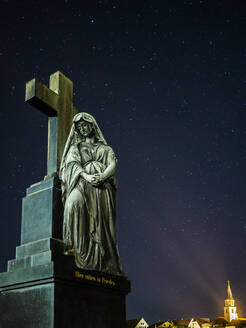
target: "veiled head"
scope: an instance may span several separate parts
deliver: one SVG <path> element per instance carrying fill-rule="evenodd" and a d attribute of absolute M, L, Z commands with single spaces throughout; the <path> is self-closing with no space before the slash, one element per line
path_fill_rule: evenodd
<path fill-rule="evenodd" d="M 80 137 L 84 138 L 93 134 L 98 141 L 104 143 L 102 144 L 107 144 L 99 127 L 94 117 L 91 115 L 87 113 L 83 112 L 76 114 L 73 119 L 73 126 L 75 131 L 79 133 Z"/>
<path fill-rule="evenodd" d="M 92 136 L 94 133 L 94 129 L 93 124 L 83 120 L 82 118 L 81 120 L 75 123 L 75 128 L 76 130 L 81 136 L 87 138 L 85 137 Z"/>
<path fill-rule="evenodd" d="M 103 135 L 96 121 L 93 116 L 87 113 L 83 112 L 76 114 L 73 119 L 72 126 L 66 143 L 63 154 L 61 163 L 59 175 L 61 180 L 62 180 L 65 173 L 66 161 L 66 157 L 71 146 L 76 143 L 82 140 L 85 138 L 87 133 L 91 133 L 93 132 L 95 137 L 97 141 L 105 145 L 107 145 L 107 143 L 103 136 Z M 76 126 L 78 123 L 78 127 Z"/>

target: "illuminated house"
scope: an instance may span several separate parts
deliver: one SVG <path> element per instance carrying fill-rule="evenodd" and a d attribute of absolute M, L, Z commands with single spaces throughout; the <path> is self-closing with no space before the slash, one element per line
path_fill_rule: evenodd
<path fill-rule="evenodd" d="M 149 326 L 149 328 L 210 328 L 211 326 L 211 320 L 208 318 L 195 318 L 197 319 L 190 318 L 186 318 L 188 319 L 171 320 L 162 322 L 155 323 Z"/>
<path fill-rule="evenodd" d="M 232 294 L 229 279 L 228 281 L 227 294 L 227 298 L 225 299 L 224 314 L 224 319 L 229 322 L 230 322 L 233 320 L 238 320 L 238 318 L 237 309 L 235 305 L 235 301 L 233 298 Z"/>
<path fill-rule="evenodd" d="M 189 324 L 188 327 L 193 328 L 210 328 L 212 326 L 211 321 L 211 319 L 209 318 L 194 318 L 196 319 L 192 319 Z"/>
<path fill-rule="evenodd" d="M 127 320 L 126 323 L 126 328 L 146 328 L 148 327 L 148 323 L 143 319 L 145 318 L 136 318 L 138 319 Z"/>

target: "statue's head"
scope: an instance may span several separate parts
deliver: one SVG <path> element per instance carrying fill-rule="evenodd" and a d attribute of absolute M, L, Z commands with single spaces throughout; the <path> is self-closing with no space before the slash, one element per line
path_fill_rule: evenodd
<path fill-rule="evenodd" d="M 94 119 L 90 114 L 84 113 L 79 113 L 74 117 L 73 121 L 76 132 L 82 136 L 83 137 L 87 137 L 92 135 L 93 133 L 94 135 Z"/>
<path fill-rule="evenodd" d="M 95 133 L 94 132 L 93 124 L 83 120 L 82 118 L 81 120 L 75 123 L 75 128 L 76 130 L 82 137 L 86 137 L 90 136 Z"/>
<path fill-rule="evenodd" d="M 79 142 L 88 136 L 93 133 L 97 141 L 105 145 L 107 145 L 107 143 L 103 136 L 103 135 L 94 117 L 88 113 L 82 112 L 75 115 L 72 122 L 72 126 L 65 146 L 62 158 L 60 169 L 60 177 L 62 177 L 64 169 L 66 165 L 66 157 L 71 146 L 76 143 Z"/>
<path fill-rule="evenodd" d="M 73 123 L 76 123 L 80 121 L 81 120 L 83 120 L 89 123 L 90 123 L 94 124 L 95 122 L 95 120 L 93 116 L 89 114 L 84 112 L 79 112 L 81 113 L 76 114 L 73 119 Z"/>
<path fill-rule="evenodd" d="M 73 119 L 73 127 L 75 131 L 76 131 L 79 138 L 79 139 L 88 137 L 92 135 L 94 135 L 97 140 L 105 144 L 106 144 L 106 142 L 99 127 L 98 126 L 96 121 L 94 117 L 91 115 L 87 113 L 83 112 L 76 114 Z"/>

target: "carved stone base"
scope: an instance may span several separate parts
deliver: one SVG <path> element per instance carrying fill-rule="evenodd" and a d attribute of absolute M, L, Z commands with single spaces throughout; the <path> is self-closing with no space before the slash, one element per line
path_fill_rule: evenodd
<path fill-rule="evenodd" d="M 108 328 L 125 328 L 125 296 L 130 292 L 130 282 L 124 276 L 113 276 L 99 272 L 79 270 L 75 264 L 74 257 L 70 255 L 64 255 L 64 244 L 61 239 L 62 216 L 61 195 L 58 177 L 54 176 L 36 184 L 27 189 L 27 196 L 23 199 L 21 245 L 16 248 L 16 258 L 8 262 L 8 272 L 0 273 L 0 328 L 83 328 Z"/>
<path fill-rule="evenodd" d="M 77 269 L 75 265 L 73 256 L 66 256 L 61 253 L 62 242 L 57 240 L 47 239 L 26 245 L 23 245 L 17 248 L 18 259 L 10 261 L 8 266 L 9 272 L 0 274 L 0 328 L 73 328 L 77 327 L 96 328 L 113 328 L 117 327 L 121 328 L 125 327 L 126 316 L 125 313 L 125 297 L 130 290 L 130 282 L 124 277 L 110 275 L 93 271 L 86 271 Z M 43 250 L 43 252 L 34 254 L 37 251 Z"/>

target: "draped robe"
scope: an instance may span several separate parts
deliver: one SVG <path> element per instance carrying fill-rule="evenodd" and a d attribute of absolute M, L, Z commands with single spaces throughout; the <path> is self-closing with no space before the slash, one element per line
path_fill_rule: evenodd
<path fill-rule="evenodd" d="M 82 172 L 90 174 L 100 173 L 104 171 L 109 164 L 108 162 L 109 156 L 115 156 L 111 147 L 99 142 L 92 144 L 86 143 L 81 141 L 72 145 L 67 154 L 65 162 L 65 169 L 62 182 L 65 193 L 64 218 L 63 229 L 63 239 L 67 249 L 74 249 L 76 265 L 80 268 L 101 271 L 116 274 L 123 274 L 119 259 L 115 230 L 115 199 L 116 185 L 114 176 L 110 177 L 96 187 L 81 177 Z"/>

